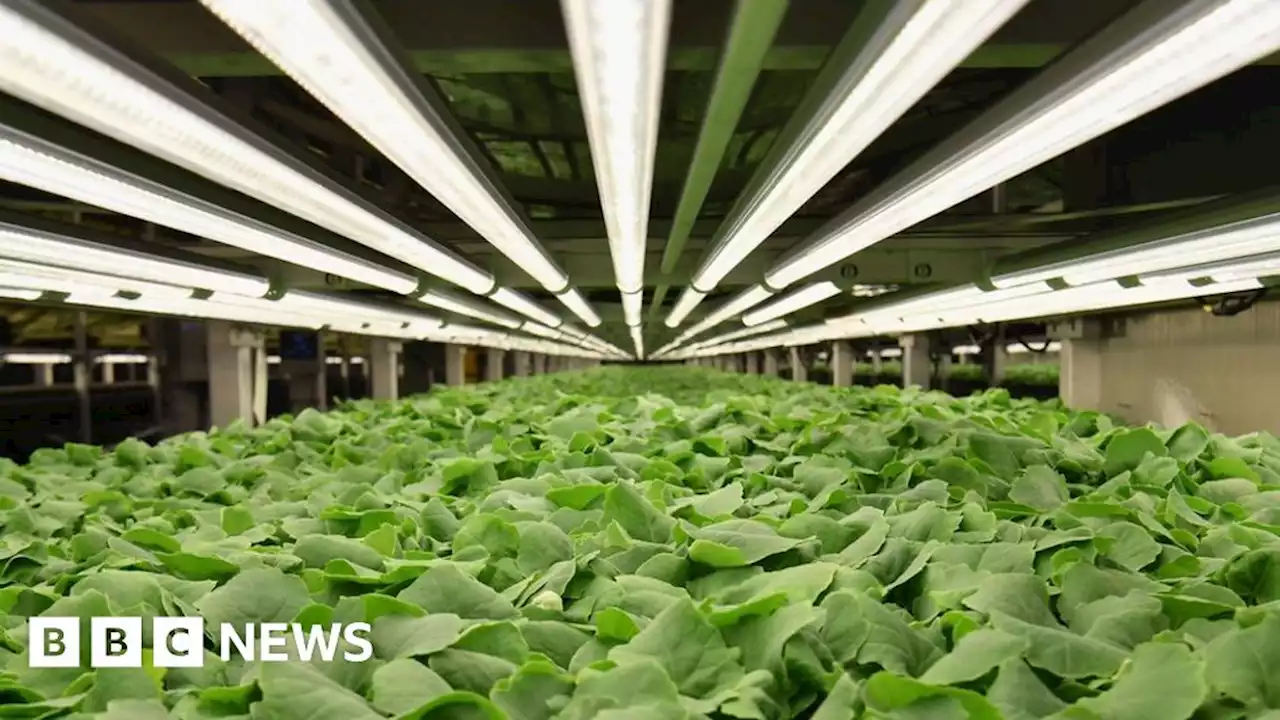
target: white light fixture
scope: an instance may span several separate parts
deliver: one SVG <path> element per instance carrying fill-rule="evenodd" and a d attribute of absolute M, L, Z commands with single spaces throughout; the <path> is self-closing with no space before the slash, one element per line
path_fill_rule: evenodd
<path fill-rule="evenodd" d="M 157 298 L 183 299 L 192 296 L 192 289 L 103 274 L 0 258 L 0 284 L 13 287 L 25 287 L 58 292 L 96 292 L 109 295 L 122 291 L 143 294 Z M 63 262 L 73 262 L 72 257 Z"/>
<path fill-rule="evenodd" d="M 99 364 L 116 365 L 123 365 L 128 364 L 132 365 L 141 364 L 145 364 L 150 361 L 147 355 L 131 353 L 108 353 L 96 357 L 95 362 Z"/>
<path fill-rule="evenodd" d="M 290 313 L 311 316 L 333 321 L 352 322 L 384 323 L 394 325 L 406 325 L 438 327 L 444 323 L 441 319 L 389 305 L 376 305 L 353 301 L 341 296 L 332 296 L 302 291 L 289 291 L 274 301 L 266 301 L 229 295 L 214 295 L 213 299 L 222 303 L 239 305 L 245 307 L 262 307 L 265 302 L 273 302 L 271 307 Z"/>
<path fill-rule="evenodd" d="M 245 272 L 223 270 L 206 265 L 149 254 L 138 250 L 131 250 L 85 239 L 0 221 L 0 257 L 14 258 L 51 267 L 61 267 L 119 277 L 133 278 L 137 281 L 157 283 L 209 290 L 218 290 L 250 296 L 261 296 L 271 288 L 266 278 Z"/>
<path fill-rule="evenodd" d="M 1171 271 L 1192 265 L 1226 261 L 1280 250 L 1280 213 L 1277 213 L 1153 241 L 1016 272 L 1002 274 L 992 279 L 992 284 L 998 288 L 1005 288 L 1058 278 L 1071 285 L 1082 285 L 1116 278 Z"/>
<path fill-rule="evenodd" d="M 68 364 L 73 361 L 71 355 L 59 353 L 11 352 L 0 356 L 0 360 L 7 364 L 26 365 L 43 365 Z"/>
<path fill-rule="evenodd" d="M 288 2 L 264 2 L 260 0 L 201 0 L 204 5 L 374 147 L 549 292 L 558 296 L 568 288 L 569 278 L 542 247 L 524 221 L 483 170 L 437 108 L 426 99 L 419 84 L 396 59 L 377 32 L 351 3 L 344 0 L 315 0 Z"/>
<path fill-rule="evenodd" d="M 498 304 L 544 325 L 555 327 L 563 323 L 563 320 L 556 315 L 546 310 L 522 294 L 510 289 L 503 287 L 498 289 L 490 295 L 489 299 Z"/>
<path fill-rule="evenodd" d="M 262 255 L 403 294 L 413 291 L 419 284 L 415 277 L 328 247 L 143 178 L 0 126 L 0 178 L 100 207 Z M 246 286 L 246 278 L 205 269 L 202 276 L 208 284 L 195 286 L 203 289 L 261 295 L 266 292 L 265 281 L 259 291 Z"/>
<path fill-rule="evenodd" d="M 470 298 L 465 298 L 440 290 L 429 290 L 417 299 L 420 303 L 481 320 L 503 327 L 514 329 L 520 327 L 521 321 L 508 315 L 485 308 L 482 304 Z"/>
<path fill-rule="evenodd" d="M 753 326 L 785 316 L 823 301 L 840 294 L 840 287 L 833 282 L 823 281 L 807 286 L 791 294 L 743 315 L 742 320 L 744 325 Z"/>
<path fill-rule="evenodd" d="M 1258 59 L 1280 50 L 1280 4 L 1272 0 L 1226 0 L 1174 3 L 1163 0 L 1146 0 L 1062 57 L 967 126 L 884 183 L 816 233 L 809 241 L 766 273 L 767 285 L 782 289 L 1000 183 L 1022 173 Z"/>
<path fill-rule="evenodd" d="M 706 339 L 689 345 L 689 349 L 713 346 L 730 342 L 757 335 L 774 332 L 788 327 L 788 321 L 779 318 L 756 325 L 742 328 L 715 336 Z"/>
<path fill-rule="evenodd" d="M 231 188 L 279 208 L 482 296 L 496 285 L 491 275 L 451 253 L 341 184 L 215 110 L 200 97 L 195 86 L 183 87 L 139 64 L 38 2 L 0 2 L 0 90 L 8 93 Z"/>
<path fill-rule="evenodd" d="M 4 286 L 0 286 L 0 298 L 6 299 L 28 301 L 34 301 L 38 300 L 44 295 L 43 291 L 25 288 Z"/>
<path fill-rule="evenodd" d="M 630 327 L 640 326 L 642 323 L 643 301 L 643 292 L 635 293 L 622 293 L 621 298 L 625 324 Z"/>
<path fill-rule="evenodd" d="M 314 317 L 287 312 L 269 305 L 273 301 L 259 300 L 259 304 L 228 304 L 208 299 L 193 299 L 179 300 L 150 298 L 143 296 L 133 299 L 89 293 L 70 293 L 64 302 L 74 305 L 146 314 L 224 320 L 252 324 L 315 329 L 322 327 L 324 322 Z"/>
<path fill-rule="evenodd" d="M 706 297 L 706 293 L 701 293 L 691 287 L 686 287 L 673 308 L 664 321 L 665 326 L 673 329 L 681 325 L 688 316 L 700 303 Z"/>
<path fill-rule="evenodd" d="M 649 211 L 672 0 L 560 0 L 562 8 L 606 226 L 617 286 L 622 293 L 643 292 Z"/>
<path fill-rule="evenodd" d="M 521 331 L 551 340 L 560 340 L 566 337 L 565 333 L 553 328 L 534 322 L 525 322 L 520 328 Z"/>
<path fill-rule="evenodd" d="M 861 337 L 879 334 L 895 334 L 983 323 L 992 323 L 1107 310 L 1257 289 L 1262 285 L 1252 278 L 1200 286 L 1192 284 L 1181 278 L 1172 277 L 1151 280 L 1131 288 L 1109 281 L 1057 290 L 1039 284 L 1039 292 L 1014 297 L 995 291 L 969 302 L 958 303 L 947 307 L 939 306 L 904 309 L 891 306 L 869 313 L 828 321 L 826 326 L 834 336 Z"/>
<path fill-rule="evenodd" d="M 556 296 L 559 301 L 577 317 L 592 328 L 599 327 L 602 321 L 599 316 L 576 288 L 571 288 Z"/>
<path fill-rule="evenodd" d="M 764 287 L 758 285 L 747 289 L 708 314 L 705 318 L 689 328 L 680 336 L 681 340 L 688 339 L 739 315 L 749 309 L 772 297 L 773 293 Z"/>
<path fill-rule="evenodd" d="M 867 147 L 1029 1 L 1025 0 L 985 0 L 981 2 L 957 2 L 953 0 L 923 0 L 864 6 L 863 13 L 887 6 L 887 13 L 873 33 L 868 29 L 857 37 L 859 49 L 814 113 L 800 117 L 804 125 L 783 132 L 796 140 L 788 146 L 779 146 L 762 164 L 758 176 L 752 178 L 751 191 L 738 201 L 717 233 L 715 244 L 693 277 L 691 287 L 704 294 L 712 292 L 726 276 Z"/>

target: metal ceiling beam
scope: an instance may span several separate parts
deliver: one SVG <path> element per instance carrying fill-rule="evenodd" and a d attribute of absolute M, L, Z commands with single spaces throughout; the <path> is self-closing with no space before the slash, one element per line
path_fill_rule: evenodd
<path fill-rule="evenodd" d="M 424 74 L 441 75 L 565 73 L 573 69 L 567 51 L 494 48 L 486 50 L 409 50 L 409 65 Z M 252 77 L 281 75 L 280 69 L 258 54 L 246 52 L 204 53 L 171 52 L 164 55 L 168 60 L 187 73 L 199 77 Z M 959 67 L 975 69 L 1031 69 L 1043 67 L 1069 46 L 1062 44 L 1019 44 L 1007 43 L 985 46 L 966 59 Z M 789 46 L 772 48 L 763 58 L 760 69 L 772 71 L 811 71 L 820 68 L 830 50 L 827 46 Z M 713 71 L 716 67 L 719 53 L 716 47 L 674 49 L 669 56 L 668 69 L 683 71 Z M 1259 64 L 1280 64 L 1279 56 Z"/>
<path fill-rule="evenodd" d="M 379 11 L 395 26 L 402 44 L 409 48 L 413 65 L 423 72 L 443 74 L 572 72 L 563 29 L 555 2 L 516 3 L 511 0 L 470 0 L 464 3 L 380 0 Z M 201 77 L 279 75 L 281 71 L 256 53 L 245 51 L 243 43 L 196 4 L 130 2 L 86 3 L 81 10 L 132 34 L 188 72 Z M 1119 0 L 1075 0 L 1069 3 L 1046 3 L 1030 8 L 963 64 L 976 68 L 1041 67 L 1067 47 L 1132 3 Z M 779 32 L 777 46 L 766 56 L 764 68 L 768 70 L 813 70 L 820 66 L 859 4 L 842 0 L 805 0 L 805 13 L 793 13 Z M 702 0 L 698 3 L 676 4 L 668 68 L 678 70 L 712 70 L 716 65 L 724 18 L 729 17 L 731 0 Z M 1265 61 L 1280 65 L 1280 56 Z M 165 28 L 163 33 L 150 32 L 150 28 Z"/>
<path fill-rule="evenodd" d="M 743 112 L 746 107 L 775 35 L 786 13 L 789 0 L 738 0 L 696 144 L 664 251 L 660 270 L 662 281 L 657 287 L 651 301 L 650 320 L 659 315 L 668 287 L 667 278 L 676 268 L 690 233 L 712 186 Z"/>

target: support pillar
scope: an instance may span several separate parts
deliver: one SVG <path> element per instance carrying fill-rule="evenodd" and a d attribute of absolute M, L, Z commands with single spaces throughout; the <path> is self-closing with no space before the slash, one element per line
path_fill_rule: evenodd
<path fill-rule="evenodd" d="M 78 402 L 79 441 L 87 444 L 92 442 L 92 413 L 90 391 L 92 376 L 92 360 L 89 356 L 88 341 L 87 313 L 81 311 L 76 314 L 75 327 L 75 354 L 73 358 L 74 385 Z"/>
<path fill-rule="evenodd" d="M 1102 407 L 1103 368 L 1102 363 L 1103 329 L 1100 323 L 1092 319 L 1078 319 L 1050 326 L 1049 334 L 1060 341 L 1059 395 L 1063 403 L 1070 408 L 1082 410 L 1096 410 Z"/>
<path fill-rule="evenodd" d="M 1064 404 L 1071 408 L 1083 410 L 1098 409 L 1101 405 L 1102 369 L 1100 339 L 1079 339 L 1061 340 L 1059 387 L 1059 394 Z"/>
<path fill-rule="evenodd" d="M 547 356 L 541 353 L 533 353 L 532 356 L 533 375 L 542 375 L 547 373 Z"/>
<path fill-rule="evenodd" d="M 314 383 L 314 389 L 316 400 L 316 409 L 323 411 L 328 409 L 330 399 L 328 385 L 328 360 L 325 335 L 317 332 L 317 352 Z"/>
<path fill-rule="evenodd" d="M 807 371 L 808 369 L 799 347 L 791 347 L 789 350 L 789 359 L 791 370 L 791 380 L 798 382 L 808 382 Z"/>
<path fill-rule="evenodd" d="M 505 357 L 505 353 L 502 348 L 486 348 L 486 381 L 491 382 L 496 382 L 503 379 L 503 373 Z"/>
<path fill-rule="evenodd" d="M 909 334 L 899 337 L 899 344 L 902 349 L 902 380 L 904 388 L 915 386 L 925 389 L 930 389 L 932 384 L 932 367 L 929 338 L 925 335 L 915 334 Z"/>
<path fill-rule="evenodd" d="M 770 348 L 763 351 L 763 373 L 769 376 L 778 377 L 780 364 L 779 350 L 775 348 Z"/>
<path fill-rule="evenodd" d="M 831 367 L 832 377 L 832 386 L 837 387 L 851 387 L 853 378 L 853 354 L 852 347 L 848 341 L 838 340 L 832 343 Z"/>
<path fill-rule="evenodd" d="M 518 351 L 513 351 L 513 375 L 517 377 L 528 377 L 531 373 L 531 361 L 530 354 L 526 351 Z"/>
<path fill-rule="evenodd" d="M 1008 364 L 1008 351 L 1007 340 L 1003 326 L 998 326 L 987 346 L 983 348 L 982 359 L 986 376 L 991 387 L 997 387 L 1002 385 Z"/>
<path fill-rule="evenodd" d="M 209 386 L 209 421 L 211 426 L 222 428 L 238 420 L 250 425 L 259 424 L 265 421 L 267 371 L 264 338 L 260 332 L 238 328 L 225 321 L 210 321 L 207 325 L 207 363 Z"/>
<path fill-rule="evenodd" d="M 759 354 L 755 352 L 748 352 L 743 354 L 744 372 L 748 374 L 760 374 Z"/>
<path fill-rule="evenodd" d="M 372 338 L 369 344 L 369 356 L 365 364 L 369 385 L 369 395 L 373 400 L 394 401 L 399 400 L 400 358 L 403 344 L 394 340 L 383 338 Z"/>
<path fill-rule="evenodd" d="M 46 363 L 35 366 L 36 374 L 36 384 L 43 387 L 52 387 L 55 383 L 55 365 L 51 363 Z"/>
<path fill-rule="evenodd" d="M 466 371 L 467 347 L 463 345 L 451 344 L 445 344 L 445 383 L 452 387 L 458 387 L 466 384 Z"/>
<path fill-rule="evenodd" d="M 101 367 L 102 375 L 102 385 L 111 385 L 115 383 L 115 364 L 110 362 L 103 361 L 98 363 Z"/>

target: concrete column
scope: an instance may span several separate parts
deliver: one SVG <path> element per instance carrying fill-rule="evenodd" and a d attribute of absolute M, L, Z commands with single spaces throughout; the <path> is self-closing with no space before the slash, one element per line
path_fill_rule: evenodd
<path fill-rule="evenodd" d="M 1004 381 L 1009 362 L 1009 355 L 1006 344 L 1003 339 L 991 348 L 990 353 L 991 357 L 988 363 L 987 373 L 989 378 L 989 383 L 992 387 L 1001 385 Z"/>
<path fill-rule="evenodd" d="M 503 379 L 503 373 L 505 353 L 502 348 L 486 348 L 486 380 L 489 382 L 496 382 Z"/>
<path fill-rule="evenodd" d="M 400 361 L 402 346 L 400 342 L 384 338 L 372 338 L 369 344 L 369 352 L 365 365 L 369 382 L 369 394 L 374 400 L 394 401 L 399 399 Z"/>
<path fill-rule="evenodd" d="M 1097 410 L 1103 408 L 1103 327 L 1097 320 L 1085 318 L 1053 324 L 1048 328 L 1050 336 L 1060 340 L 1059 396 L 1064 404 L 1074 409 L 1087 410 Z"/>
<path fill-rule="evenodd" d="M 1009 361 L 1005 331 L 1003 326 L 998 326 L 995 330 L 993 336 L 982 350 L 981 358 L 990 386 L 995 387 L 1002 384 Z"/>
<path fill-rule="evenodd" d="M 777 377 L 779 374 L 780 359 L 779 354 L 779 350 L 775 348 L 770 348 L 763 351 L 763 373 L 770 376 Z"/>
<path fill-rule="evenodd" d="M 533 353 L 532 356 L 533 374 L 538 375 L 543 375 L 547 373 L 547 355 L 540 353 Z"/>
<path fill-rule="evenodd" d="M 263 335 L 259 332 L 238 328 L 225 321 L 210 321 L 207 325 L 207 364 L 209 384 L 209 422 L 212 427 L 224 427 L 238 420 L 251 425 L 265 421 L 266 377 L 266 357 Z"/>
<path fill-rule="evenodd" d="M 1071 408 L 1083 410 L 1097 409 L 1102 406 L 1102 356 L 1101 349 L 1102 341 L 1096 338 L 1077 338 L 1061 340 L 1060 361 L 1059 394 L 1064 404 Z"/>
<path fill-rule="evenodd" d="M 883 360 L 880 349 L 877 346 L 872 352 L 871 361 L 872 371 L 877 377 L 883 372 Z"/>
<path fill-rule="evenodd" d="M 467 346 L 448 343 L 445 347 L 445 381 L 447 385 L 455 387 L 466 384 L 466 370 Z"/>
<path fill-rule="evenodd" d="M 791 370 L 791 377 L 793 381 L 802 382 L 807 382 L 807 366 L 798 347 L 791 347 L 789 350 L 789 359 Z"/>
<path fill-rule="evenodd" d="M 108 362 L 100 362 L 102 374 L 102 384 L 107 385 L 115 384 L 115 364 Z"/>
<path fill-rule="evenodd" d="M 35 366 L 36 374 L 36 384 L 45 387 L 52 387 L 55 383 L 55 365 L 51 363 L 47 363 Z"/>
<path fill-rule="evenodd" d="M 330 398 L 327 379 L 328 369 L 327 354 L 324 335 L 317 332 L 317 356 L 315 362 L 314 389 L 316 400 L 315 408 L 322 411 L 327 409 Z"/>
<path fill-rule="evenodd" d="M 90 391 L 92 376 L 92 368 L 88 345 L 88 326 L 87 313 L 81 311 L 76 314 L 75 329 L 75 353 L 72 359 L 74 384 L 78 399 L 79 441 L 87 444 L 92 442 L 92 413 Z"/>
<path fill-rule="evenodd" d="M 743 354 L 744 372 L 748 374 L 760 374 L 760 363 L 759 354 L 755 352 L 748 352 Z"/>
<path fill-rule="evenodd" d="M 531 373 L 531 361 L 530 354 L 526 351 L 518 351 L 513 351 L 513 375 L 517 377 L 528 377 Z"/>
<path fill-rule="evenodd" d="M 930 353 L 930 345 L 928 336 L 917 334 L 909 334 L 899 337 L 899 344 L 902 349 L 902 373 L 903 387 L 918 386 L 925 389 L 931 389 L 932 371 Z"/>
<path fill-rule="evenodd" d="M 837 340 L 832 343 L 831 367 L 832 377 L 832 385 L 836 387 L 848 387 L 852 385 L 853 375 L 853 354 L 852 347 L 847 341 Z"/>

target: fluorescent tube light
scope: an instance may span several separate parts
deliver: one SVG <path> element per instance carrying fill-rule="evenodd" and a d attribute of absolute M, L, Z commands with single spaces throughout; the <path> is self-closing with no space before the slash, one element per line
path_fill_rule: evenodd
<path fill-rule="evenodd" d="M 753 336 L 782 330 L 788 326 L 788 322 L 780 318 L 753 326 L 746 327 L 719 335 L 688 345 L 686 350 L 693 350 L 720 345 Z"/>
<path fill-rule="evenodd" d="M 1280 4 L 1270 0 L 1218 0 L 1203 2 L 1145 1 L 1061 58 L 963 129 L 884 183 L 816 233 L 807 243 L 766 272 L 766 284 L 782 289 L 999 183 L 1018 175 L 1262 57 L 1280 50 Z"/>
<path fill-rule="evenodd" d="M 823 281 L 808 286 L 742 316 L 743 325 L 753 326 L 788 315 L 797 311 L 811 306 L 840 294 L 840 287 L 833 282 Z"/>
<path fill-rule="evenodd" d="M 599 316 L 576 288 L 571 288 L 556 296 L 559 301 L 577 317 L 592 328 L 599 327 L 602 321 Z"/>
<path fill-rule="evenodd" d="M 686 287 L 672 310 L 664 321 L 665 326 L 673 329 L 681 325 L 688 316 L 700 303 L 706 297 L 706 293 L 701 293 L 691 287 Z"/>
<path fill-rule="evenodd" d="M 72 358 L 70 354 L 54 353 L 12 352 L 0 356 L 0 360 L 7 364 L 37 365 L 68 364 L 72 362 Z"/>
<path fill-rule="evenodd" d="M 159 298 L 183 299 L 192 296 L 192 289 L 159 283 L 136 280 L 129 278 L 0 258 L 0 282 L 7 286 L 26 287 L 65 293 L 96 291 L 110 295 L 121 291 L 137 293 Z M 74 262 L 74 258 L 66 258 L 63 262 Z"/>
<path fill-rule="evenodd" d="M 196 263 L 148 254 L 139 250 L 126 249 L 82 238 L 0 221 L 0 256 L 19 259 L 52 267 L 74 266 L 77 270 L 114 276 L 134 278 L 138 281 L 180 285 L 184 287 L 231 292 L 248 296 L 261 296 L 271 288 L 266 278 L 245 272 L 234 272 Z"/>
<path fill-rule="evenodd" d="M 326 228 L 482 296 L 494 288 L 493 276 L 460 258 L 367 201 L 351 190 L 214 109 L 199 96 L 200 87 L 176 82 L 148 68 L 89 34 L 43 3 L 27 0 L 0 3 L 0 37 L 6 38 L 0 56 L 0 89 L 52 112 Z"/>
<path fill-rule="evenodd" d="M 565 334 L 558 330 L 535 322 L 525 322 L 520 328 L 521 331 L 551 340 L 559 340 L 565 337 Z"/>
<path fill-rule="evenodd" d="M 34 301 L 39 299 L 44 295 L 43 291 L 16 287 L 0 286 L 0 298 L 7 299 L 27 301 Z"/>
<path fill-rule="evenodd" d="M 704 294 L 712 292 L 725 277 L 846 166 L 1029 1 L 1025 0 L 987 0 L 983 2 L 956 2 L 952 0 L 919 0 L 911 2 L 865 3 L 863 13 L 885 6 L 886 12 L 878 26 L 849 38 L 858 42 L 858 51 L 830 88 L 820 82 L 815 91 L 828 93 L 809 115 L 797 115 L 796 126 L 786 128 L 782 136 L 796 139 L 773 150 L 718 232 L 714 246 L 693 276 L 692 287 Z"/>
<path fill-rule="evenodd" d="M 568 287 L 568 275 L 558 267 L 440 112 L 424 95 L 420 83 L 409 74 L 353 4 L 344 0 L 313 0 L 309 2 L 264 2 L 260 0 L 201 0 L 204 5 L 385 156 L 548 291 L 558 295 Z"/>
<path fill-rule="evenodd" d="M 120 364 L 145 364 L 149 361 L 149 357 L 143 354 L 129 353 L 110 353 L 97 356 L 94 361 L 99 364 L 115 365 Z"/>
<path fill-rule="evenodd" d="M 1016 272 L 1002 274 L 992 279 L 992 284 L 1001 289 L 1058 278 L 1071 285 L 1081 285 L 1123 277 L 1170 271 L 1193 265 L 1225 261 L 1280 250 L 1280 213 L 1277 213 L 1150 242 Z"/>
<path fill-rule="evenodd" d="M 522 294 L 508 288 L 500 287 L 490 295 L 489 299 L 498 304 L 542 324 L 554 327 L 562 324 L 563 320 L 556 315 L 545 309 Z"/>
<path fill-rule="evenodd" d="M 268 304 L 273 301 L 259 300 L 260 304 L 232 305 L 209 299 L 193 299 L 179 300 L 150 298 L 143 296 L 132 299 L 116 296 L 108 296 L 91 293 L 70 293 L 65 300 L 67 304 L 146 314 L 224 320 L 249 324 L 318 329 L 326 323 L 314 317 L 284 311 Z"/>
<path fill-rule="evenodd" d="M 681 335 L 681 339 L 687 339 L 697 335 L 736 316 L 766 300 L 773 295 L 771 291 L 759 285 L 747 289 L 708 314 L 704 319 L 689 328 Z"/>
<path fill-rule="evenodd" d="M 560 0 L 562 8 L 610 246 L 617 286 L 623 293 L 643 292 L 649 211 L 672 0 Z"/>
<path fill-rule="evenodd" d="M 401 309 L 393 306 L 373 305 L 346 299 L 340 296 L 328 296 L 316 293 L 299 291 L 289 291 L 275 301 L 280 307 L 291 311 L 325 317 L 349 319 L 362 319 L 369 322 L 422 325 L 438 327 L 444 323 L 440 318 L 417 313 L 408 308 Z"/>
<path fill-rule="evenodd" d="M 1197 297 L 1245 291 L 1260 288 L 1261 284 L 1253 278 L 1200 286 L 1192 284 L 1181 278 L 1163 278 L 1129 288 L 1110 281 L 1053 291 L 1042 285 L 1039 292 L 1018 297 L 1003 295 L 998 291 L 989 293 L 987 301 L 915 310 L 908 312 L 888 308 L 861 316 L 852 316 L 828 323 L 826 327 L 836 336 L 859 337 L 881 334 L 894 334 L 982 323 L 991 323 L 1116 309 Z"/>
<path fill-rule="evenodd" d="M 520 326 L 521 321 L 509 315 L 486 308 L 480 303 L 469 298 L 460 297 L 446 291 L 430 290 L 416 299 L 424 304 L 488 322 L 506 328 L 515 329 Z"/>
<path fill-rule="evenodd" d="M 26 135 L 0 126 L 0 178 L 246 250 L 402 294 L 414 291 L 418 285 L 417 278 L 328 247 L 210 203 Z M 267 290 L 265 281 L 205 270 L 203 276 L 208 285 L 194 285 L 203 289 L 261 295 Z M 261 289 L 249 288 L 247 282 L 261 283 Z"/>
<path fill-rule="evenodd" d="M 635 327 L 642 324 L 643 301 L 643 292 L 635 293 L 622 293 L 621 298 L 625 324 L 630 327 Z"/>

